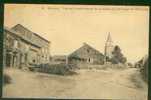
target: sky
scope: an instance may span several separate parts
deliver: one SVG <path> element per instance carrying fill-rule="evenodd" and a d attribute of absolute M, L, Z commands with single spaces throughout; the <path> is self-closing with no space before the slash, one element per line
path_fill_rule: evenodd
<path fill-rule="evenodd" d="M 50 50 L 51 55 L 67 55 L 71 53 L 83 45 L 84 41 L 85 42 L 101 52 L 104 53 L 104 48 L 108 33 L 110 33 L 114 44 L 120 46 L 122 52 L 129 62 L 135 62 L 139 60 L 148 53 L 149 37 L 149 7 L 145 6 L 110 6 L 96 5 L 98 6 L 92 5 L 56 5 L 24 4 L 5 4 L 4 13 L 4 26 L 10 27 L 10 28 L 17 24 L 21 24 L 30 30 L 36 33 L 50 41 L 51 41 Z"/>

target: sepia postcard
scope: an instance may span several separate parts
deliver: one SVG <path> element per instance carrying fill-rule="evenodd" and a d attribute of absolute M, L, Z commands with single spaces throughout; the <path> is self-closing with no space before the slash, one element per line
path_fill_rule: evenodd
<path fill-rule="evenodd" d="M 3 89 L 2 93 L 3 98 L 42 98 L 83 99 L 100 99 L 107 100 L 105 99 L 124 100 L 147 100 L 148 96 L 148 69 L 149 35 L 149 6 L 126 6 L 92 5 L 68 5 L 58 4 L 60 5 L 52 4 L 4 4 L 4 61 L 3 72 Z"/>

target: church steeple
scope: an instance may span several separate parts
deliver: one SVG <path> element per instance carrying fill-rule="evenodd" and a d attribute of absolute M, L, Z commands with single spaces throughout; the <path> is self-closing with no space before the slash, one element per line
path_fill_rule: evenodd
<path fill-rule="evenodd" d="M 105 42 L 112 42 L 112 37 L 111 39 L 110 31 L 107 38 L 107 41 Z"/>
<path fill-rule="evenodd" d="M 113 49 L 114 48 L 113 43 L 110 32 L 109 31 L 105 45 L 105 53 L 104 51 L 105 59 L 106 61 L 106 58 L 111 58 L 112 57 L 112 53 Z"/>

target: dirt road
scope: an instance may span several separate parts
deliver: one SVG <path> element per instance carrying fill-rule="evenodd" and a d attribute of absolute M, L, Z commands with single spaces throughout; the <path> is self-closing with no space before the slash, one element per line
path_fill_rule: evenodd
<path fill-rule="evenodd" d="M 118 70 L 109 69 L 107 70 L 79 70 L 77 71 L 78 75 L 66 76 L 62 76 L 47 74 L 35 72 L 35 73 L 31 72 L 23 71 L 16 69 L 9 69 L 5 70 L 5 74 L 6 73 L 12 77 L 12 83 L 10 84 L 5 85 L 3 89 L 3 97 L 22 97 L 29 98 L 33 97 L 52 98 L 56 98 L 54 97 L 61 98 L 98 98 L 107 99 L 134 100 L 147 100 L 147 84 L 140 78 L 140 74 L 138 70 L 134 68 L 128 68 L 130 69 Z"/>

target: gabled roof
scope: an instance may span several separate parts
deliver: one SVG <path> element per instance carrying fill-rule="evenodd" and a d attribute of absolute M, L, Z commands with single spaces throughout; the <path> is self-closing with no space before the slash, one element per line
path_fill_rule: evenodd
<path fill-rule="evenodd" d="M 4 27 L 4 31 L 7 31 L 13 35 L 15 35 L 17 37 L 30 44 L 40 48 L 40 46 L 38 45 L 26 38 L 26 39 L 20 34 L 17 32 L 5 26 Z"/>
<path fill-rule="evenodd" d="M 22 25 L 20 24 L 18 24 L 16 25 L 13 27 L 12 26 L 12 30 L 18 31 L 21 32 L 19 31 L 24 31 L 28 33 L 33 34 L 37 36 L 43 40 L 47 42 L 51 42 L 47 40 L 41 36 L 31 31 Z"/>
<path fill-rule="evenodd" d="M 104 55 L 94 48 L 88 44 L 87 43 L 83 43 L 83 46 L 82 46 L 78 49 L 73 52 L 74 53 L 69 54 L 70 57 L 76 55 L 76 53 L 79 49 L 80 50 L 85 47 L 93 50 L 99 55 L 104 56 Z"/>

